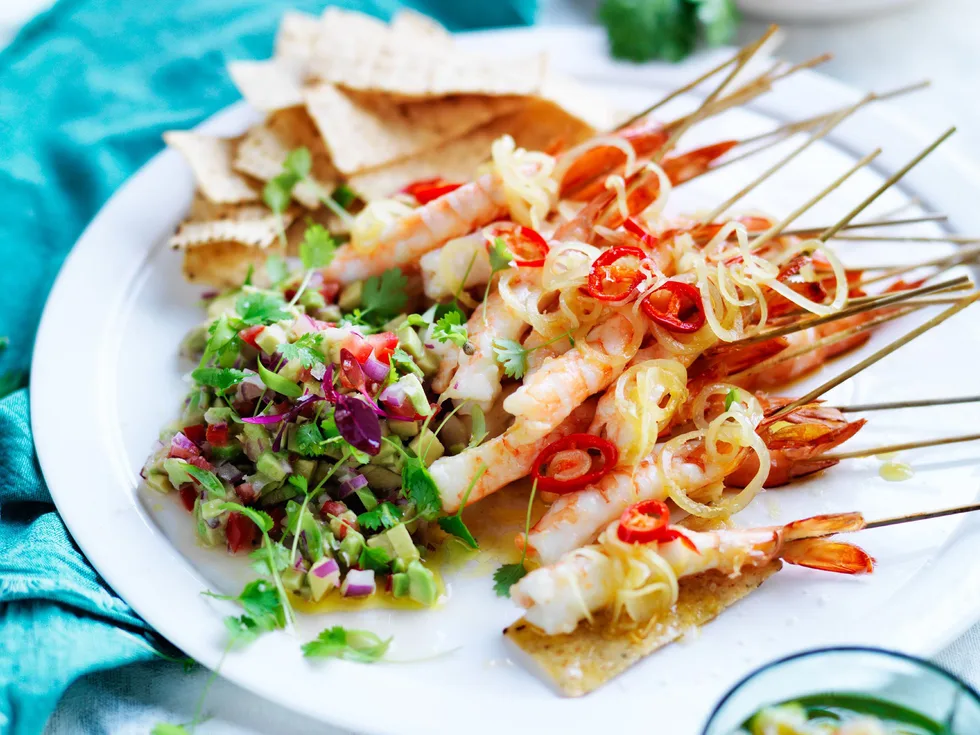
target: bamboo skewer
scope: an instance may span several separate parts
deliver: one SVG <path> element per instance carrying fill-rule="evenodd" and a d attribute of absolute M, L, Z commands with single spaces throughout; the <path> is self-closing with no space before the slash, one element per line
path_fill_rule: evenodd
<path fill-rule="evenodd" d="M 843 311 L 862 306 L 875 303 L 883 305 L 894 303 L 895 297 L 903 294 L 909 297 L 916 298 L 935 293 L 960 291 L 973 289 L 973 284 L 969 276 L 963 275 L 947 281 L 943 281 L 930 286 L 924 285 L 916 289 L 894 292 L 886 292 L 859 297 L 849 298 L 849 305 Z"/>
<path fill-rule="evenodd" d="M 815 389 L 774 412 L 771 416 L 776 417 L 784 415 L 801 406 L 814 401 L 828 391 L 891 354 L 931 329 L 937 326 L 974 303 L 980 299 L 980 291 L 963 299 L 960 303 L 945 310 L 941 313 L 863 360 L 856 365 L 844 371 Z"/>
<path fill-rule="evenodd" d="M 844 241 L 884 241 L 907 242 L 942 242 L 956 244 L 969 244 L 980 243 L 980 237 L 972 236 L 959 236 L 955 235 L 945 236 L 899 236 L 877 235 L 845 235 L 837 234 L 833 239 Z"/>
<path fill-rule="evenodd" d="M 927 215 L 925 216 L 901 219 L 890 219 L 848 224 L 843 230 L 847 231 L 860 229 L 932 222 L 943 222 L 947 220 L 947 215 Z M 822 227 L 803 228 L 794 230 L 787 230 L 782 233 L 783 236 L 814 236 L 827 229 L 827 225 Z M 882 239 L 892 239 L 883 235 Z M 844 239 L 839 237 L 835 239 Z"/>
<path fill-rule="evenodd" d="M 840 460 L 862 458 L 882 454 L 887 454 L 915 449 L 946 445 L 980 440 L 980 433 L 967 435 L 909 442 L 845 452 L 821 455 L 821 459 L 834 460 Z"/>
<path fill-rule="evenodd" d="M 966 505 L 934 511 L 930 511 L 904 515 L 881 519 L 865 523 L 864 530 L 884 527 L 918 521 L 932 519 L 976 511 L 980 509 L 980 503 L 975 503 Z"/>
<path fill-rule="evenodd" d="M 926 399 L 892 402 L 861 404 L 846 406 L 827 406 L 842 413 L 855 412 L 866 412 L 907 408 L 914 408 L 964 404 L 969 403 L 980 402 L 980 395 L 949 398 Z"/>
<path fill-rule="evenodd" d="M 862 280 L 854 285 L 861 286 L 900 276 L 909 272 L 924 268 L 936 267 L 940 269 L 930 277 L 934 277 L 958 265 L 963 265 L 976 261 L 980 256 L 980 246 L 964 249 L 951 255 L 918 263 L 901 266 L 866 268 L 861 270 L 884 270 L 885 272 Z"/>

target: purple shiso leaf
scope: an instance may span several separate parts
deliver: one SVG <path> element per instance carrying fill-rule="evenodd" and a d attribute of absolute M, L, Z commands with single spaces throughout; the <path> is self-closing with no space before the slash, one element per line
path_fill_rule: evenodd
<path fill-rule="evenodd" d="M 327 401 L 331 403 L 336 403 L 338 394 L 333 385 L 334 369 L 333 363 L 327 366 L 326 372 L 321 382 L 321 386 Z"/>
<path fill-rule="evenodd" d="M 293 421 L 300 413 L 303 409 L 312 404 L 325 399 L 314 394 L 306 393 L 286 413 L 281 415 L 284 420 L 282 426 L 277 434 L 273 443 L 273 451 L 277 452 L 280 451 L 282 441 L 289 423 Z"/>
<path fill-rule="evenodd" d="M 362 367 L 364 375 L 370 380 L 380 384 L 388 375 L 390 371 L 390 367 L 376 358 L 372 354 L 364 363 Z"/>
<path fill-rule="evenodd" d="M 359 570 L 353 569 L 348 572 L 341 587 L 341 594 L 345 597 L 359 597 L 368 596 L 374 593 L 376 588 L 375 579 L 375 574 L 373 570 Z"/>
<path fill-rule="evenodd" d="M 377 455 L 381 446 L 381 425 L 376 411 L 377 407 L 365 400 L 360 395 L 340 395 L 337 399 L 334 417 L 339 432 L 344 439 L 354 447 L 371 455 Z"/>
<path fill-rule="evenodd" d="M 242 421 L 245 423 L 265 425 L 269 425 L 279 423 L 288 416 L 288 412 L 281 414 L 266 415 L 253 417 L 242 417 Z"/>

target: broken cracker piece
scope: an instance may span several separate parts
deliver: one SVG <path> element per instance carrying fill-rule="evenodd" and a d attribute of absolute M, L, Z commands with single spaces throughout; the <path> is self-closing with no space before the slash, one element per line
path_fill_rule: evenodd
<path fill-rule="evenodd" d="M 259 200 L 259 195 L 244 176 L 234 170 L 232 166 L 235 142 L 231 140 L 185 131 L 169 131 L 164 133 L 163 138 L 167 145 L 180 152 L 190 166 L 199 189 L 209 200 L 217 204 L 234 204 Z"/>

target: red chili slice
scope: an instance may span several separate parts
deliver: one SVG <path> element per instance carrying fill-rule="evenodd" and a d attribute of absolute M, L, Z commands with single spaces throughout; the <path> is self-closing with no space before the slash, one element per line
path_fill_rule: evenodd
<path fill-rule="evenodd" d="M 520 267 L 543 267 L 549 248 L 543 237 L 533 229 L 510 222 L 498 222 L 484 228 L 484 235 L 487 241 L 488 250 L 492 247 L 496 238 L 501 238 L 509 251 L 514 257 L 513 264 Z"/>
<path fill-rule="evenodd" d="M 667 281 L 643 301 L 642 308 L 649 318 L 669 331 L 677 333 L 693 333 L 702 327 L 706 320 L 700 293 L 696 287 L 690 284 L 678 281 Z"/>
<path fill-rule="evenodd" d="M 618 262 L 624 259 L 633 258 L 641 261 L 647 256 L 643 250 L 634 246 L 616 246 L 605 251 L 596 258 L 589 273 L 588 290 L 591 296 L 601 301 L 618 301 L 628 296 L 642 280 L 643 276 L 637 267 L 631 267 L 627 264 Z"/>
<path fill-rule="evenodd" d="M 533 466 L 531 475 L 540 490 L 560 494 L 569 493 L 595 482 L 613 469 L 618 461 L 618 450 L 610 441 L 597 436 L 585 433 L 575 433 L 558 440 L 547 446 L 538 456 Z M 543 474 L 549 463 L 560 453 L 568 450 L 595 451 L 599 452 L 602 458 L 602 464 L 596 467 L 594 457 L 589 470 L 573 478 L 563 479 Z"/>
<path fill-rule="evenodd" d="M 198 491 L 193 483 L 185 483 L 179 487 L 179 494 L 182 504 L 188 512 L 193 512 L 196 501 L 198 497 Z"/>
<path fill-rule="evenodd" d="M 657 247 L 660 241 L 658 237 L 650 233 L 632 218 L 627 218 L 623 225 L 626 230 L 640 239 L 642 245 L 651 249 Z"/>
<path fill-rule="evenodd" d="M 667 529 L 670 512 L 666 504 L 662 501 L 654 499 L 640 502 L 630 506 L 621 515 L 617 533 L 618 537 L 625 543 L 648 543 L 658 540 L 661 533 Z"/>
<path fill-rule="evenodd" d="M 408 184 L 402 191 L 414 197 L 419 204 L 425 204 L 448 193 L 449 193 L 463 185 L 459 183 L 450 182 L 440 177 L 435 177 L 428 179 L 421 180 Z"/>

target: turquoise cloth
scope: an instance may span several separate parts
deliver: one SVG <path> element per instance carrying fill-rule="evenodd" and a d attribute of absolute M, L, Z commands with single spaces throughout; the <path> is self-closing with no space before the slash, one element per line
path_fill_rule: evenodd
<path fill-rule="evenodd" d="M 96 211 L 123 181 L 162 147 L 162 131 L 190 127 L 239 98 L 224 69 L 228 60 L 269 57 L 278 20 L 287 8 L 318 14 L 327 3 L 322 0 L 60 0 L 51 10 L 29 23 L 0 55 L 0 335 L 10 336 L 10 347 L 0 355 L 0 373 L 25 371 L 44 299 L 67 252 Z M 54 509 L 39 472 L 31 438 L 27 392 L 21 389 L 0 401 L 0 733 L 39 733 L 64 689 L 81 674 L 153 657 L 156 649 L 151 631 L 122 600 L 115 596 L 83 558 Z M 406 4 L 391 0 L 335 3 L 385 17 L 407 4 L 456 29 L 530 23 L 536 0 L 418 0 Z M 66 356 L 62 386 L 68 411 L 73 389 L 70 355 Z M 78 325 L 85 325 L 85 304 L 79 304 Z M 80 491 L 84 492 L 84 474 L 80 473 Z M 86 417 L 69 416 L 71 424 Z"/>

